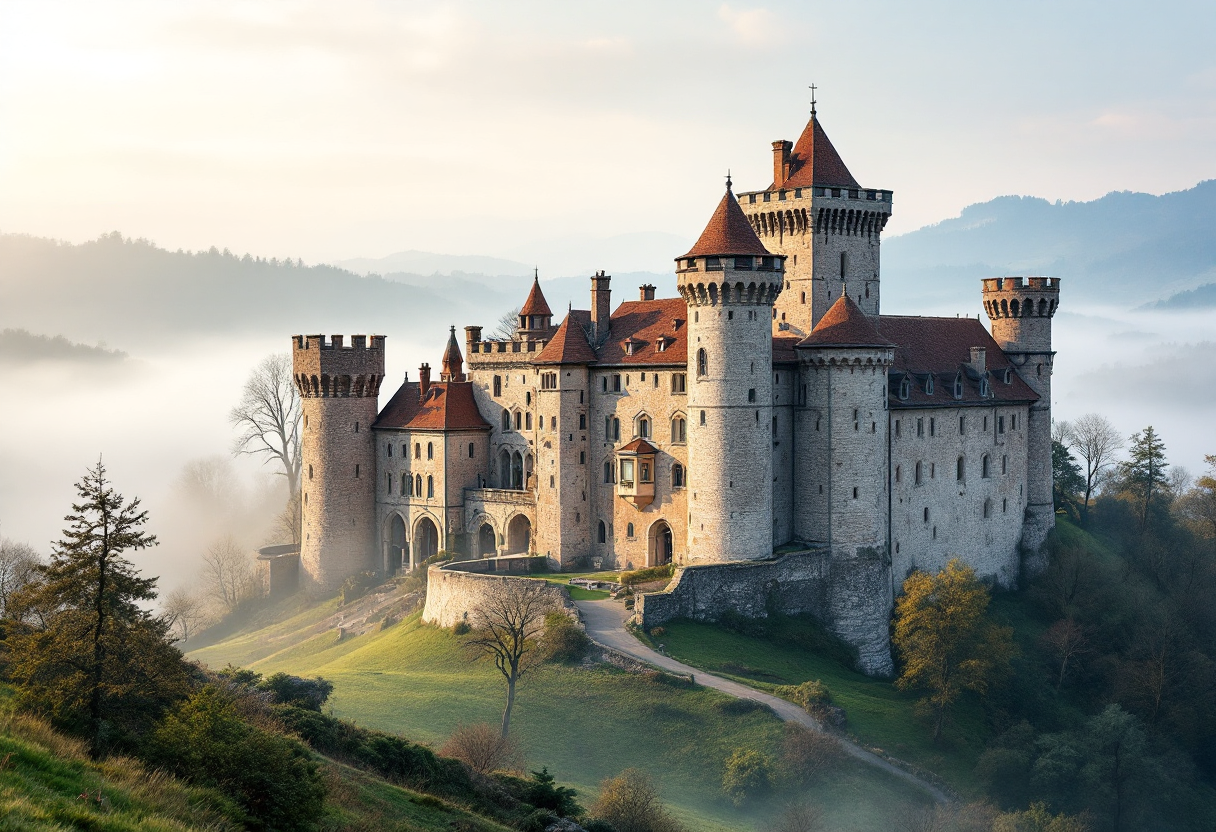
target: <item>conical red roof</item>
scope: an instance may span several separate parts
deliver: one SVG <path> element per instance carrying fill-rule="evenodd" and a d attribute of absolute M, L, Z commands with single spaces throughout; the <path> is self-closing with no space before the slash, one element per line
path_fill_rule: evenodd
<path fill-rule="evenodd" d="M 793 148 L 790 159 L 791 167 L 790 174 L 784 182 L 775 182 L 771 189 L 802 187 L 809 187 L 814 185 L 856 188 L 860 187 L 828 138 L 817 117 L 813 115 Z"/>
<path fill-rule="evenodd" d="M 463 360 L 455 333 L 454 325 L 451 329 L 449 340 L 442 359 L 441 370 L 441 381 L 463 381 Z"/>
<path fill-rule="evenodd" d="M 539 285 L 538 277 L 534 277 L 534 283 L 526 301 L 518 314 L 528 316 L 551 316 L 552 313 L 548 305 Z"/>
<path fill-rule="evenodd" d="M 727 191 L 700 237 L 689 252 L 681 258 L 704 256 L 744 255 L 766 256 L 772 254 L 766 248 L 755 233 L 730 189 L 728 182 Z"/>
<path fill-rule="evenodd" d="M 588 341 L 582 325 L 575 319 L 575 313 L 571 312 L 565 319 L 549 342 L 533 361 L 534 364 L 590 364 L 597 362 L 597 356 Z"/>
<path fill-rule="evenodd" d="M 816 324 L 812 332 L 797 345 L 798 347 L 815 348 L 871 347 L 888 347 L 895 346 L 880 335 L 871 321 L 850 297 L 846 294 L 841 296 Z"/>

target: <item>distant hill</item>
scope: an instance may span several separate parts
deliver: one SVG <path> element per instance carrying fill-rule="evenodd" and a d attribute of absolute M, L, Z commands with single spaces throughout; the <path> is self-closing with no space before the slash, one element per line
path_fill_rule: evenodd
<path fill-rule="evenodd" d="M 124 361 L 128 357 L 125 352 L 108 349 L 101 345 L 91 346 L 72 342 L 62 336 L 50 336 L 34 334 L 24 329 L 5 329 L 0 332 L 0 362 L 26 363 L 36 361 L 55 361 L 88 364 L 112 364 Z"/>
<path fill-rule="evenodd" d="M 1188 190 L 1158 196 L 1118 191 L 1089 202 L 1053 202 L 1033 197 L 1004 196 L 965 209 L 958 217 L 883 241 L 883 306 L 892 311 L 942 305 L 958 298 L 978 297 L 978 281 L 981 277 L 1039 274 L 1065 278 L 1064 290 L 1076 299 L 1084 295 L 1108 303 L 1135 305 L 1154 302 L 1216 280 L 1216 180 L 1208 180 Z"/>

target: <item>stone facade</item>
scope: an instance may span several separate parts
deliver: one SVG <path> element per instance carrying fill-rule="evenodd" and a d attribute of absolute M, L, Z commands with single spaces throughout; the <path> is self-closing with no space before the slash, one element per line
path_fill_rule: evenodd
<path fill-rule="evenodd" d="M 656 298 L 652 285 L 613 308 L 611 279 L 601 271 L 590 279 L 590 310 L 572 310 L 556 325 L 537 280 L 508 339 L 483 339 L 481 326 L 466 326 L 462 354 L 453 328 L 437 384 L 424 364 L 417 384 L 406 379 L 377 417 L 373 406 L 383 368 L 383 338 L 362 352 L 297 338 L 297 382 L 305 396 L 305 516 L 301 571 L 311 588 L 333 588 L 352 570 L 412 568 L 444 548 L 468 559 L 531 553 L 560 568 L 637 568 L 671 562 L 680 567 L 671 590 L 639 600 L 639 616 L 647 627 L 679 615 L 712 619 L 728 609 L 759 616 L 774 610 L 812 613 L 858 650 L 865 670 L 883 674 L 891 669 L 887 624 L 894 598 L 911 570 L 936 570 L 957 556 L 997 585 L 1010 586 L 1042 564 L 1037 555 L 1052 525 L 1050 447 L 1051 319 L 1058 302 L 1059 280 L 1009 278 L 984 280 L 982 301 L 992 323 L 991 336 L 976 318 L 914 318 L 882 314 L 879 303 L 879 238 L 892 209 L 892 192 L 858 186 L 813 117 L 798 143 L 774 143 L 774 185 L 765 191 L 726 193 L 694 249 L 675 259 L 680 298 Z M 456 587 L 464 579 L 431 570 L 431 585 Z"/>
<path fill-rule="evenodd" d="M 492 561 L 480 560 L 443 567 L 434 565 L 427 570 L 427 596 L 422 618 L 424 622 L 447 628 L 470 620 L 475 610 L 489 594 L 499 589 L 504 582 L 529 579 L 494 572 Z M 571 600 L 569 594 L 562 586 L 538 582 L 545 588 L 545 598 L 549 610 L 563 612 L 578 621 L 578 613 Z"/>

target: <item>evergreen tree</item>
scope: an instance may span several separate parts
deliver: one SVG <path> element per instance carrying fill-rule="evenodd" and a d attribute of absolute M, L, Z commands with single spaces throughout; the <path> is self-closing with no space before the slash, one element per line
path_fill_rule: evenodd
<path fill-rule="evenodd" d="M 168 640 L 169 623 L 152 615 L 139 604 L 155 599 L 155 578 L 141 578 L 123 553 L 157 545 L 156 538 L 142 528 L 148 519 L 137 498 L 127 503 L 113 488 L 100 461 L 76 485 L 79 501 L 73 504 L 62 539 L 56 543 L 50 563 L 37 567 L 37 578 L 12 600 L 21 612 L 22 627 L 11 639 L 11 675 L 27 705 L 49 717 L 58 726 L 87 738 L 94 756 L 116 747 L 130 746 L 171 702 L 187 692 L 186 666 Z"/>
<path fill-rule="evenodd" d="M 1073 455 L 1061 441 L 1052 440 L 1052 458 L 1054 503 L 1057 510 L 1063 509 L 1074 519 L 1079 519 L 1078 506 L 1081 502 L 1081 496 L 1086 488 L 1086 481 Z"/>
<path fill-rule="evenodd" d="M 1151 425 L 1130 437 L 1129 459 L 1119 466 L 1120 491 L 1133 503 L 1141 530 L 1147 528 L 1153 501 L 1168 490 L 1169 482 L 1166 472 L 1168 465 L 1163 442 Z"/>

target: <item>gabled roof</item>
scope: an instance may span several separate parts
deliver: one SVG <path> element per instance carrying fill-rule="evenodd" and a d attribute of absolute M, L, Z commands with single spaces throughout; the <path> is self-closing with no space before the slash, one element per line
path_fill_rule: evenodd
<path fill-rule="evenodd" d="M 695 244 L 682 258 L 704 256 L 749 255 L 766 256 L 771 255 L 755 233 L 728 185 L 727 191 L 717 207 L 708 224 Z"/>
<path fill-rule="evenodd" d="M 431 384 L 424 401 L 419 401 L 418 383 L 405 382 L 381 413 L 373 427 L 382 428 L 433 430 L 488 430 L 491 426 L 482 417 L 476 405 L 472 382 L 440 382 Z"/>
<path fill-rule="evenodd" d="M 648 454 L 656 454 L 659 450 L 645 439 L 638 437 L 619 449 L 618 453 L 632 453 L 641 455 Z"/>
<path fill-rule="evenodd" d="M 859 188 L 859 184 L 849 171 L 829 139 L 817 117 L 813 115 L 791 152 L 789 175 L 784 182 L 775 182 L 771 189 L 805 187 L 814 185 Z"/>
<path fill-rule="evenodd" d="M 879 333 L 896 344 L 891 375 L 911 375 L 910 393 L 906 400 L 899 400 L 897 387 L 892 383 L 888 396 L 893 407 L 947 406 L 952 404 L 1009 403 L 1035 402 L 1038 395 L 1021 379 L 1008 358 L 978 319 L 970 318 L 879 316 L 873 320 Z M 970 364 L 972 347 L 985 347 L 985 364 L 989 379 L 990 398 L 985 399 L 979 396 L 979 375 Z M 964 378 L 962 399 L 954 399 L 952 382 L 961 371 Z M 923 390 L 928 374 L 934 377 L 934 392 L 930 395 Z M 1005 370 L 1012 370 L 1009 384 L 1004 383 Z"/>
<path fill-rule="evenodd" d="M 591 312 L 583 310 L 571 310 L 543 350 L 533 360 L 533 364 L 544 365 L 567 364 L 586 364 L 595 363 L 598 359 L 586 336 L 586 327 L 590 324 Z"/>
<path fill-rule="evenodd" d="M 871 320 L 848 295 L 844 293 L 829 309 L 815 326 L 812 332 L 797 345 L 801 348 L 891 347 L 895 345 L 879 334 Z"/>
<path fill-rule="evenodd" d="M 522 316 L 551 316 L 552 314 L 540 287 L 538 277 L 534 277 L 534 283 L 526 300 L 519 313 Z"/>
<path fill-rule="evenodd" d="M 623 302 L 611 315 L 608 339 L 598 347 L 598 360 L 601 365 L 666 365 L 687 363 L 687 304 L 681 297 L 651 300 Z M 630 355 L 625 345 L 632 338 L 633 350 Z M 664 347 L 660 352 L 659 339 L 664 337 Z"/>

